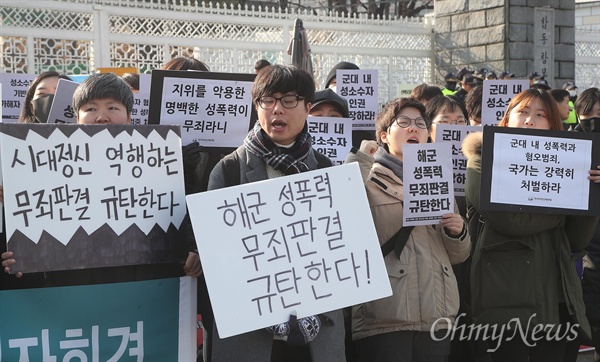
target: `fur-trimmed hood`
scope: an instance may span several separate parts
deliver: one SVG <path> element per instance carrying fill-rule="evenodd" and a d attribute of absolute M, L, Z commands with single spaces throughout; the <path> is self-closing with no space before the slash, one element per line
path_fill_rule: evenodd
<path fill-rule="evenodd" d="M 462 147 L 462 151 L 465 156 L 469 159 L 475 155 L 481 155 L 481 152 L 483 140 L 483 133 L 480 131 L 476 132 L 473 132 L 467 135 L 467 137 L 463 140 Z"/>

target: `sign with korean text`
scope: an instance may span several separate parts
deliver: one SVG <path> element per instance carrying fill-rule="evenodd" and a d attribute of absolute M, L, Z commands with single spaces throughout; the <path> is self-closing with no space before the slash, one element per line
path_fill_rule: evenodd
<path fill-rule="evenodd" d="M 196 278 L 186 277 L 133 282 L 50 288 L 41 288 L 0 291 L 1 306 L 0 311 L 0 361 L 196 361 Z"/>
<path fill-rule="evenodd" d="M 186 213 L 179 129 L 174 126 L 87 125 L 5 124 L 0 126 L 0 137 L 4 185 L 4 200 L 8 249 L 15 253 L 17 262 L 11 270 L 28 272 L 165 262 L 175 260 L 176 233 Z"/>
<path fill-rule="evenodd" d="M 63 79 L 59 79 L 54 98 L 48 117 L 47 124 L 57 123 L 61 124 L 68 123 L 77 123 L 77 116 L 72 106 L 73 102 L 73 95 L 79 84 L 75 82 Z"/>
<path fill-rule="evenodd" d="M 437 143 L 417 144 L 403 144 L 403 195 L 404 199 L 403 210 L 403 226 L 438 224 L 444 214 L 454 213 L 454 197 L 452 153 L 452 144 L 448 142 L 441 142 Z"/>
<path fill-rule="evenodd" d="M 554 213 L 587 214 L 600 215 L 600 185 L 592 183 L 587 179 L 589 170 L 600 164 L 600 133 L 583 133 L 499 127 L 485 127 L 482 157 L 481 209 Z"/>
<path fill-rule="evenodd" d="M 436 142 L 450 142 L 451 144 L 453 172 L 454 194 L 456 196 L 465 196 L 465 186 L 466 176 L 467 160 L 462 151 L 462 142 L 467 135 L 472 132 L 482 131 L 481 126 L 464 126 L 441 124 L 436 125 Z"/>
<path fill-rule="evenodd" d="M 238 147 L 243 141 L 251 125 L 255 124 L 251 120 L 253 105 L 251 97 L 251 87 L 256 74 L 242 74 L 184 71 L 173 71 L 155 70 L 152 74 L 152 81 L 149 114 L 149 123 L 154 123 L 177 125 L 181 125 L 182 144 L 186 145 L 193 142 L 197 142 L 203 147 Z"/>
<path fill-rule="evenodd" d="M 0 73 L 0 84 L 2 84 L 2 122 L 9 123 L 17 123 L 30 83 L 36 78 L 37 74 L 11 73 Z"/>
<path fill-rule="evenodd" d="M 311 135 L 312 139 L 312 146 L 314 149 L 330 158 L 334 164 L 343 164 L 347 155 L 348 155 L 352 146 L 352 138 L 351 119 L 347 118 L 331 117 L 319 117 L 309 116 L 307 120 L 308 124 L 308 131 Z"/>
<path fill-rule="evenodd" d="M 410 93 L 411 94 L 413 89 L 417 87 L 420 84 L 398 84 L 397 86 L 396 97 L 410 97 Z"/>
<path fill-rule="evenodd" d="M 529 89 L 529 81 L 526 79 L 512 79 L 510 80 L 484 80 L 483 86 L 482 111 L 482 126 L 491 125 L 495 126 L 500 122 L 504 115 L 508 105 L 514 96 L 525 90 Z"/>
<path fill-rule="evenodd" d="M 358 163 L 344 165 L 186 196 L 194 232 L 203 235 L 197 242 L 219 334 L 223 338 L 288 321 L 291 311 L 296 310 L 298 317 L 317 314 L 388 296 L 392 293 L 358 165 Z"/>
<path fill-rule="evenodd" d="M 555 10 L 549 7 L 534 7 L 533 46 L 534 70 L 541 74 L 551 87 L 554 83 L 554 68 L 555 28 Z"/>
<path fill-rule="evenodd" d="M 149 106 L 149 93 L 145 93 L 140 91 L 141 92 L 134 92 L 134 101 L 133 108 L 131 114 L 131 123 L 135 125 L 143 125 L 148 124 Z"/>
<path fill-rule="evenodd" d="M 336 72 L 336 93 L 348 101 L 349 113 L 350 117 L 353 121 L 352 126 L 354 130 L 365 130 L 372 131 L 375 127 L 375 120 L 378 110 L 378 74 L 377 70 L 344 70 L 338 69 Z"/>

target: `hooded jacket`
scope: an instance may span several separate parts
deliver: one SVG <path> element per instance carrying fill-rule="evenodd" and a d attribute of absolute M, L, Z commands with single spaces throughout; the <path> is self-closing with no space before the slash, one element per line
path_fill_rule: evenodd
<path fill-rule="evenodd" d="M 470 237 L 466 234 L 456 239 L 447 235 L 442 227 L 438 225 L 415 226 L 399 258 L 391 251 L 384 259 L 393 292 L 392 296 L 354 306 L 352 310 L 352 334 L 354 340 L 385 333 L 406 330 L 428 332 L 432 329 L 436 330 L 450 328 L 448 323 L 454 321 L 459 307 L 459 299 L 457 283 L 451 265 L 462 262 L 467 259 L 470 251 Z M 378 238 L 381 245 L 391 238 L 402 226 L 403 204 L 403 182 L 393 171 L 374 161 L 372 157 L 358 150 L 357 154 L 350 154 L 345 162 L 359 161 Z"/>
<path fill-rule="evenodd" d="M 495 324 L 504 325 L 518 321 L 523 329 L 530 334 L 536 324 L 559 326 L 559 303 L 565 303 L 573 322 L 579 324 L 580 330 L 590 336 L 590 329 L 585 313 L 580 282 L 576 272 L 575 259 L 571 257 L 572 253 L 583 250 L 591 239 L 598 217 L 584 216 L 573 216 L 543 213 L 490 211 L 480 209 L 480 185 L 482 181 L 481 168 L 482 132 L 477 132 L 469 135 L 463 142 L 462 151 L 468 159 L 466 181 L 467 217 L 472 240 L 475 246 L 472 258 L 471 281 L 473 323 L 478 324 Z"/>

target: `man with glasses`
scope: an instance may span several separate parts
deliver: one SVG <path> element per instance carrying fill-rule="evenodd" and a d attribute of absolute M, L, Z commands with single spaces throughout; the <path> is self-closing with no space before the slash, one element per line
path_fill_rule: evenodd
<path fill-rule="evenodd" d="M 217 164 L 211 173 L 208 186 L 208 190 L 248 183 L 314 170 L 333 165 L 329 159 L 312 148 L 312 141 L 308 129 L 306 120 L 314 100 L 315 86 L 312 76 L 305 71 L 293 66 L 273 65 L 266 70 L 259 72 L 254 82 L 251 92 L 259 119 L 240 147 Z M 344 360 L 344 325 L 341 309 L 316 316 L 310 316 L 296 320 L 293 315 L 288 323 L 223 339 L 218 338 L 217 329 L 213 330 L 212 347 L 212 357 L 213 361 L 340 361 Z M 224 266 L 223 273 L 232 273 L 232 266 Z M 321 320 L 329 322 L 321 324 Z"/>

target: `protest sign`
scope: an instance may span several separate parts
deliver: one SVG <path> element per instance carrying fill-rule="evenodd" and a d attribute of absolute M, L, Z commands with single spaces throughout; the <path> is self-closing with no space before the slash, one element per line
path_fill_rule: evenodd
<path fill-rule="evenodd" d="M 352 126 L 352 130 L 364 130 L 373 131 L 375 128 L 375 120 L 378 109 L 378 74 L 377 70 L 346 70 L 338 69 L 336 72 L 336 93 L 348 101 L 349 113 L 350 117 L 353 121 Z"/>
<path fill-rule="evenodd" d="M 584 133 L 499 127 L 484 127 L 482 157 L 481 209 L 488 210 L 521 211 L 550 213 L 600 215 L 600 185 L 590 182 L 587 178 L 589 170 L 600 164 L 600 133 Z"/>
<path fill-rule="evenodd" d="M 196 238 L 219 335 L 223 338 L 288 321 L 291 311 L 296 310 L 298 317 L 313 315 L 392 295 L 387 273 L 378 241 L 358 164 L 344 165 L 207 192 L 187 196 L 188 207 L 194 230 L 202 238 Z"/>
<path fill-rule="evenodd" d="M 179 129 L 175 126 L 4 124 L 2 124 L 0 128 L 0 137 L 4 186 L 7 247 L 18 255 L 17 262 L 10 270 L 27 272 L 166 262 L 175 260 L 176 233 L 186 213 Z"/>
<path fill-rule="evenodd" d="M 68 123 L 77 123 L 77 116 L 72 106 L 73 102 L 73 95 L 79 84 L 75 82 L 63 79 L 59 79 L 54 98 L 48 117 L 47 124 L 57 123 L 61 124 Z"/>
<path fill-rule="evenodd" d="M 455 196 L 465 196 L 465 186 L 466 176 L 467 160 L 462 151 L 462 142 L 467 135 L 472 132 L 482 131 L 481 126 L 464 126 L 441 124 L 436 125 L 436 143 L 441 142 L 451 142 L 452 148 L 453 179 L 454 185 L 454 192 Z"/>
<path fill-rule="evenodd" d="M 0 361 L 121 361 L 129 360 L 166 361 L 196 361 L 196 279 L 189 277 L 121 283 L 66 287 L 25 289 L 0 291 L 1 306 L 0 311 Z"/>
<path fill-rule="evenodd" d="M 254 123 L 251 119 L 253 112 L 253 105 L 251 97 L 251 89 L 255 74 L 240 74 L 188 71 L 176 71 L 154 70 L 152 74 L 152 81 L 150 98 L 149 119 L 150 124 L 165 124 L 180 125 L 182 134 L 182 144 L 186 145 L 193 142 L 198 142 L 201 146 L 219 148 L 227 147 L 236 148 L 242 143 L 249 130 Z"/>
<path fill-rule="evenodd" d="M 412 90 L 418 86 L 420 85 L 418 84 L 398 84 L 397 87 L 396 96 L 397 98 L 404 97 L 409 97 L 412 92 Z"/>
<path fill-rule="evenodd" d="M 403 208 L 403 226 L 438 224 L 443 215 L 449 213 L 454 213 L 454 193 L 453 182 L 452 145 L 448 141 L 438 143 L 416 144 L 403 144 L 403 195 L 404 199 Z"/>
<path fill-rule="evenodd" d="M 309 116 L 307 120 L 308 126 L 308 131 L 311 135 L 313 148 L 330 158 L 334 164 L 343 164 L 347 155 L 348 155 L 352 146 L 352 138 L 351 119 L 347 118 L 331 117 L 319 117 Z"/>
<path fill-rule="evenodd" d="M 37 74 L 9 73 L 0 73 L 0 84 L 2 84 L 2 122 L 9 123 L 17 123 L 30 83 L 36 78 Z"/>
<path fill-rule="evenodd" d="M 512 80 L 484 80 L 483 88 L 482 109 L 482 126 L 489 125 L 497 125 L 503 117 L 507 107 L 513 97 L 522 91 L 529 89 L 529 81 L 526 79 L 516 79 Z"/>
<path fill-rule="evenodd" d="M 135 125 L 143 125 L 148 124 L 149 102 L 149 93 L 139 92 L 134 93 L 134 101 L 133 108 L 131 114 L 131 123 Z"/>

